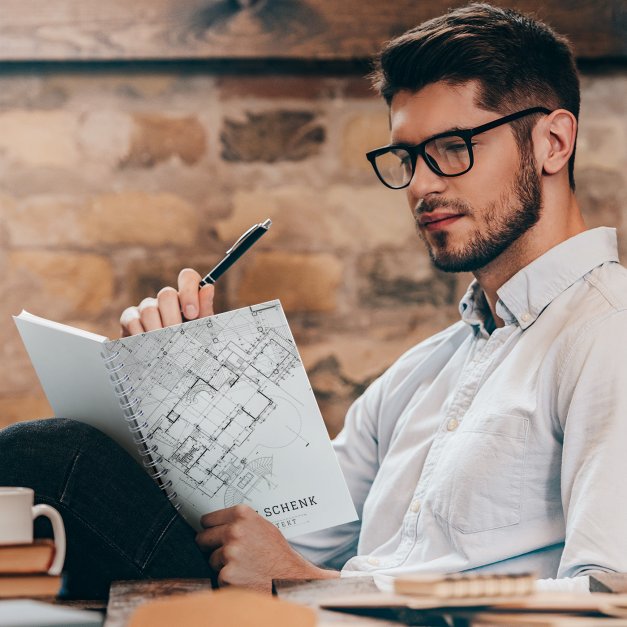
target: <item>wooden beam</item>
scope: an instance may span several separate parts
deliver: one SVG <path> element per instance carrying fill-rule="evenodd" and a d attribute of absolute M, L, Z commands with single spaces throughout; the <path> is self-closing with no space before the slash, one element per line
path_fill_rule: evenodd
<path fill-rule="evenodd" d="M 120 0 L 0 0 L 0 61 L 56 60 L 259 59 L 353 60 L 370 57 L 384 41 L 429 18 L 445 12 L 448 7 L 464 5 L 458 0 Z M 579 58 L 627 58 L 627 3 L 623 0 L 519 0 L 505 3 L 524 12 L 533 12 L 572 39 Z"/>

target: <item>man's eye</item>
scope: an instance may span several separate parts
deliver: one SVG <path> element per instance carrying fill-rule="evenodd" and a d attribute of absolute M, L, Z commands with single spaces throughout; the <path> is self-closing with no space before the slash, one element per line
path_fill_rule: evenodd
<path fill-rule="evenodd" d="M 460 152 L 466 150 L 466 144 L 464 143 L 451 143 L 453 144 L 449 144 L 444 147 L 446 151 L 453 152 Z"/>

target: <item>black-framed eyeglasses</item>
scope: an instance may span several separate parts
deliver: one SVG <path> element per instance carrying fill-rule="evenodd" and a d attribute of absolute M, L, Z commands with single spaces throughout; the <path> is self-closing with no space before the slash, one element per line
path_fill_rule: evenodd
<path fill-rule="evenodd" d="M 526 116 L 537 113 L 550 114 L 551 110 L 541 107 L 533 107 L 506 116 L 474 128 L 448 131 L 435 135 L 416 145 L 398 143 L 375 149 L 365 154 L 380 181 L 390 189 L 400 189 L 408 186 L 414 174 L 418 156 L 422 157 L 429 168 L 437 175 L 447 177 L 455 177 L 467 173 L 472 167 L 474 163 L 472 138 L 479 134 Z"/>

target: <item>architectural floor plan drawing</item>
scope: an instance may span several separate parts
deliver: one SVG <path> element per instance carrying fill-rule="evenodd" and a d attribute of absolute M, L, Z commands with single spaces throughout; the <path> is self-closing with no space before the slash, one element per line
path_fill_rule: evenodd
<path fill-rule="evenodd" d="M 133 405 L 141 432 L 160 467 L 168 470 L 164 480 L 170 481 L 183 514 L 196 527 L 201 514 L 242 503 L 249 505 L 277 526 L 289 537 L 354 519 L 355 513 L 297 350 L 279 301 L 272 301 L 108 343 L 107 349 L 123 366 L 122 370 L 130 386 L 125 400 Z"/>

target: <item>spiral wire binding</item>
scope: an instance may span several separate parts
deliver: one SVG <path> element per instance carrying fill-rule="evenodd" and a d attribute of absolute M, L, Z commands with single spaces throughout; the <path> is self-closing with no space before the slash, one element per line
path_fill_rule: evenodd
<path fill-rule="evenodd" d="M 168 473 L 168 469 L 160 465 L 163 461 L 163 456 L 159 454 L 157 444 L 151 443 L 154 437 L 145 431 L 150 427 L 145 420 L 141 421 L 144 413 L 140 406 L 140 398 L 130 396 L 135 390 L 134 386 L 130 384 L 130 377 L 123 371 L 125 363 L 117 361 L 121 351 L 117 350 L 110 355 L 102 354 L 115 394 L 118 399 L 129 430 L 133 435 L 133 441 L 137 445 L 138 451 L 143 460 L 143 464 L 177 510 L 182 506 L 176 501 L 177 493 L 172 489 L 173 485 L 171 480 L 162 481 Z"/>
<path fill-rule="evenodd" d="M 120 353 L 120 351 L 116 350 L 113 354 L 109 355 L 104 355 L 106 354 L 102 353 L 101 354 L 104 360 L 105 364 L 107 364 L 116 360 Z"/>

